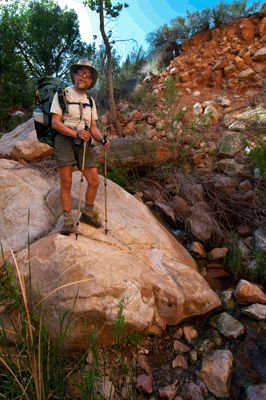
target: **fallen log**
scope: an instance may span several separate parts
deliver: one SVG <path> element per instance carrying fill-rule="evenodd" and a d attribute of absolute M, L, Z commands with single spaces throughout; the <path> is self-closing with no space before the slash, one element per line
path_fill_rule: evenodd
<path fill-rule="evenodd" d="M 134 138 L 130 138 L 120 138 L 111 142 L 110 147 L 107 152 L 108 166 L 118 166 L 152 167 L 176 160 L 177 156 L 178 148 L 175 144 L 158 141 L 159 142 L 153 142 L 146 140 Z M 104 151 L 102 146 L 98 146 L 93 148 L 96 160 L 102 167 L 104 164 Z"/>

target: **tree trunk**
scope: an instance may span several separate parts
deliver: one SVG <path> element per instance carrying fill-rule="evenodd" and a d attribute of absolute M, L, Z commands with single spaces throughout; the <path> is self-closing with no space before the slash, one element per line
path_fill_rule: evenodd
<path fill-rule="evenodd" d="M 100 0 L 100 29 L 106 49 L 107 57 L 108 75 L 109 97 L 109 105 L 118 136 L 120 137 L 124 136 L 123 134 L 122 127 L 116 113 L 114 98 L 114 97 L 112 70 L 111 48 L 111 47 L 108 39 L 105 32 L 104 23 L 104 21 L 103 0 Z"/>
<path fill-rule="evenodd" d="M 153 142 L 145 140 L 141 140 L 131 137 L 127 137 L 122 139 L 117 139 L 111 142 L 110 150 L 109 148 L 107 158 L 108 167 L 131 167 L 129 168 L 138 167 L 153 167 L 167 163 L 176 161 L 180 156 L 181 150 L 174 144 L 157 141 L 158 142 Z M 100 165 L 104 166 L 104 151 L 102 146 L 95 146 L 93 149 L 96 160 Z"/>

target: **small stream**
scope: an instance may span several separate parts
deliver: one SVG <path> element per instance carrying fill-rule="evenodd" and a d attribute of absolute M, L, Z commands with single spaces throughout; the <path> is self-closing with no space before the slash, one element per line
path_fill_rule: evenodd
<path fill-rule="evenodd" d="M 239 339 L 228 339 L 222 338 L 222 343 L 216 348 L 231 350 L 234 359 L 233 372 L 231 383 L 231 388 L 230 399 L 235 400 L 241 400 L 245 398 L 245 390 L 250 386 L 262 383 L 266 383 L 266 322 L 255 321 L 250 319 L 242 313 L 242 306 L 236 305 L 229 313 L 244 325 L 245 331 L 244 336 Z M 164 335 L 165 345 L 162 341 L 158 347 L 163 351 L 157 351 L 157 356 L 149 359 L 154 371 L 155 387 L 163 384 L 168 385 L 178 380 L 184 381 L 190 379 L 196 381 L 197 372 L 201 367 L 201 361 L 199 361 L 193 366 L 190 365 L 188 371 L 182 373 L 181 377 L 165 360 L 172 357 L 172 345 L 167 345 L 167 338 L 171 337 L 176 327 L 168 327 Z M 165 221 L 162 215 L 158 214 L 157 210 L 151 210 L 156 217 L 183 246 L 189 250 L 191 242 L 191 236 L 189 232 L 171 228 Z M 237 283 L 233 276 L 218 279 L 205 277 L 212 289 L 219 295 L 223 291 L 236 286 Z M 200 341 L 215 334 L 214 328 L 210 327 L 207 320 L 199 318 L 191 323 L 198 329 Z M 207 259 L 195 259 L 200 270 L 209 263 Z"/>

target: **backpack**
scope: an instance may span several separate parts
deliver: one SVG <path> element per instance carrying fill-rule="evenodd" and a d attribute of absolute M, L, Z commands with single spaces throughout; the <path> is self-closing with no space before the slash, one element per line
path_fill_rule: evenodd
<path fill-rule="evenodd" d="M 50 110 L 53 99 L 55 93 L 58 92 L 58 100 L 63 112 L 67 110 L 69 104 L 78 104 L 76 103 L 70 103 L 67 101 L 65 89 L 68 85 L 63 81 L 58 78 L 53 77 L 49 76 L 42 76 L 38 81 L 38 88 L 35 99 L 34 122 L 37 137 L 40 142 L 45 143 L 53 147 L 54 145 L 54 138 L 57 132 L 51 127 L 51 117 Z M 93 107 L 92 98 L 88 95 L 88 100 L 89 102 L 88 106 Z"/>

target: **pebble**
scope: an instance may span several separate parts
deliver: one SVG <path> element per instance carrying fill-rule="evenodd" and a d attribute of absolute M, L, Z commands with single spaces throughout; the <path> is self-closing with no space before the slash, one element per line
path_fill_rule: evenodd
<path fill-rule="evenodd" d="M 192 362 L 196 363 L 198 358 L 198 355 L 196 350 L 192 350 L 189 354 L 190 358 Z"/>
<path fill-rule="evenodd" d="M 257 320 L 261 321 L 265 321 L 266 319 L 266 305 L 258 304 L 254 304 L 250 306 L 243 309 L 242 312 L 248 316 Z"/>
<path fill-rule="evenodd" d="M 199 375 L 211 393 L 220 398 L 224 397 L 229 398 L 230 380 L 233 369 L 233 358 L 232 353 L 228 350 L 215 350 L 204 358 L 202 362 L 202 368 Z"/>
<path fill-rule="evenodd" d="M 244 334 L 244 328 L 243 324 L 226 312 L 224 312 L 220 314 L 220 315 L 212 317 L 210 320 L 210 325 L 214 327 L 219 330 L 220 333 L 227 338 L 232 338 L 236 339 Z"/>
<path fill-rule="evenodd" d="M 139 391 L 150 394 L 153 392 L 153 383 L 152 378 L 150 375 L 142 374 L 138 376 L 136 382 L 136 386 Z"/>
<path fill-rule="evenodd" d="M 166 386 L 162 388 L 159 389 L 159 397 L 165 399 L 170 400 L 174 400 L 177 393 L 177 389 L 175 385 L 171 384 L 173 385 Z"/>
<path fill-rule="evenodd" d="M 173 346 L 174 346 L 174 350 L 178 352 L 185 353 L 190 351 L 189 347 L 178 340 L 175 340 Z"/>
<path fill-rule="evenodd" d="M 195 342 L 198 336 L 198 333 L 196 329 L 191 326 L 185 326 L 184 329 L 184 335 L 186 342 L 190 345 L 196 344 L 195 343 Z"/>
<path fill-rule="evenodd" d="M 185 358 L 181 355 L 179 355 L 173 360 L 172 365 L 173 369 L 179 368 L 188 369 L 188 365 Z"/>
<path fill-rule="evenodd" d="M 234 293 L 235 298 L 238 304 L 243 305 L 247 305 L 251 304 L 258 303 L 266 304 L 266 296 L 264 292 L 256 285 L 243 279 L 241 279 L 238 283 Z"/>

